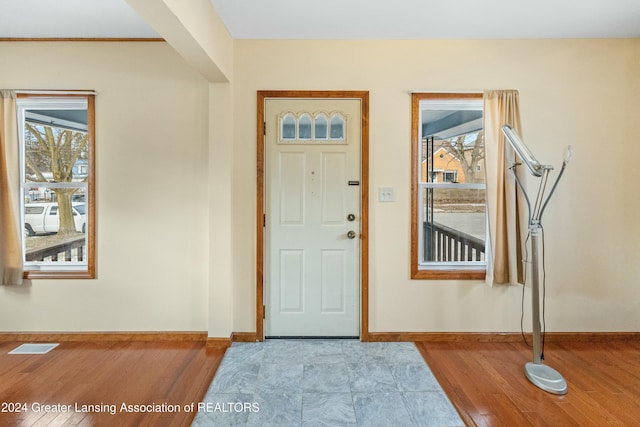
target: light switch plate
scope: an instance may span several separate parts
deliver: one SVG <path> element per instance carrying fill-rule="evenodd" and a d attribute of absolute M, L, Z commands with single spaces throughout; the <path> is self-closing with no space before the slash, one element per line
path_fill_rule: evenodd
<path fill-rule="evenodd" d="M 378 198 L 380 202 L 393 202 L 394 200 L 394 189 L 391 187 L 379 187 L 378 192 Z"/>

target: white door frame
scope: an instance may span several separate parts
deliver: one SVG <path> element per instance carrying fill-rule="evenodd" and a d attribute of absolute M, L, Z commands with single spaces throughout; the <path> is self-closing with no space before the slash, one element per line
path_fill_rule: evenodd
<path fill-rule="evenodd" d="M 361 175 L 360 179 L 361 189 L 361 218 L 360 229 L 361 239 L 360 262 L 360 340 L 369 341 L 368 320 L 368 212 L 369 190 L 368 171 L 369 161 L 368 157 L 369 131 L 369 91 L 258 91 L 257 96 L 257 183 L 256 228 L 257 253 L 256 260 L 256 340 L 264 341 L 264 286 L 265 242 L 265 116 L 265 101 L 270 98 L 280 98 L 357 99 L 361 101 Z"/>

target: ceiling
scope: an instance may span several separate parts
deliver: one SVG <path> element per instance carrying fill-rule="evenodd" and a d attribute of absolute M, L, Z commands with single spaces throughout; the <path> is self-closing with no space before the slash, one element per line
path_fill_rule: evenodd
<path fill-rule="evenodd" d="M 147 38 L 160 36 L 123 0 L 0 0 L 0 38 L 132 38 Z"/>
<path fill-rule="evenodd" d="M 234 39 L 455 39 L 572 38 L 640 38 L 640 0 L 392 0 L 333 0 L 313 1 L 291 0 L 210 0 Z M 161 36 L 134 11 L 125 0 L 1 0 L 0 5 L 0 38 L 156 38 Z"/>

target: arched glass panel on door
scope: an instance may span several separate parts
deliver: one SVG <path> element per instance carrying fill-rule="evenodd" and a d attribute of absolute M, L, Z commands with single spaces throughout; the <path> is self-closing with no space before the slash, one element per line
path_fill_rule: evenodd
<path fill-rule="evenodd" d="M 311 117 L 307 114 L 302 114 L 298 121 L 298 138 L 301 140 L 307 140 L 311 139 L 311 135 L 312 123 Z"/>
<path fill-rule="evenodd" d="M 296 140 L 296 122 L 295 118 L 292 114 L 288 114 L 281 120 L 281 140 Z"/>
<path fill-rule="evenodd" d="M 338 114 L 332 116 L 330 123 L 330 135 L 331 139 L 340 139 L 340 140 L 344 139 L 345 132 L 344 131 L 344 119 L 342 115 Z"/>
<path fill-rule="evenodd" d="M 321 113 L 315 117 L 314 132 L 314 138 L 318 140 L 324 140 L 328 139 L 328 121 L 325 115 Z"/>

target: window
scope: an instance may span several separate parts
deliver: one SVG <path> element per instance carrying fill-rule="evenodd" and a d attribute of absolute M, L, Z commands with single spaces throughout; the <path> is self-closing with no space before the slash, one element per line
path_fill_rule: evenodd
<path fill-rule="evenodd" d="M 327 113 L 325 112 L 317 112 L 313 114 L 309 112 L 302 112 L 292 113 L 291 112 L 283 114 L 279 119 L 279 126 L 280 132 L 278 144 L 347 144 L 346 136 L 346 120 L 344 115 L 338 112 Z"/>
<path fill-rule="evenodd" d="M 343 140 L 345 133 L 344 124 L 344 120 L 343 116 L 339 114 L 335 114 L 331 119 L 331 129 L 330 131 L 331 139 L 338 140 Z"/>
<path fill-rule="evenodd" d="M 457 171 L 444 171 L 443 174 L 443 182 L 457 183 Z"/>
<path fill-rule="evenodd" d="M 296 140 L 296 120 L 294 116 L 288 113 L 281 121 L 281 138 L 284 140 Z"/>
<path fill-rule="evenodd" d="M 484 165 L 483 102 L 482 94 L 439 94 L 424 93 L 412 95 L 412 189 L 411 278 L 416 279 L 484 279 L 486 266 L 485 242 L 486 238 L 486 214 Z"/>
<path fill-rule="evenodd" d="M 298 126 L 298 135 L 299 139 L 304 140 L 310 140 L 312 137 L 311 133 L 312 125 L 312 120 L 308 114 L 302 114 L 299 119 Z"/>
<path fill-rule="evenodd" d="M 95 278 L 94 169 L 94 95 L 22 95 L 17 100 L 19 128 L 21 193 L 20 197 L 25 278 Z"/>
<path fill-rule="evenodd" d="M 315 120 L 315 135 L 314 135 L 317 140 L 327 140 L 327 134 L 328 124 L 326 116 L 323 114 L 319 114 Z"/>

